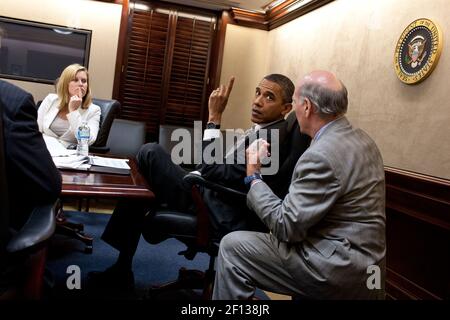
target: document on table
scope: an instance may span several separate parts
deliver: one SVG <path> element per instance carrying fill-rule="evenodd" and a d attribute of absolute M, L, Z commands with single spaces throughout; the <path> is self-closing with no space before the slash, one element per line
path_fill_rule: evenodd
<path fill-rule="evenodd" d="M 68 156 L 58 156 L 52 157 L 53 160 L 57 168 L 64 169 L 71 169 L 86 170 L 91 167 L 91 166 L 89 162 L 89 157 L 85 156 L 70 155 Z"/>
<path fill-rule="evenodd" d="M 101 172 L 105 173 L 118 174 L 130 174 L 130 167 L 127 162 L 127 159 L 122 159 L 112 158 L 93 156 L 83 156 L 72 155 L 68 156 L 57 156 L 52 158 L 57 168 L 64 169 L 69 169 L 83 171 Z"/>
<path fill-rule="evenodd" d="M 127 159 L 123 159 L 111 158 L 94 156 L 90 156 L 90 164 L 95 166 L 99 166 L 113 168 L 130 170 Z"/>
<path fill-rule="evenodd" d="M 52 157 L 70 156 L 76 154 L 76 150 L 72 150 L 66 149 L 66 147 L 57 139 L 53 137 L 43 134 L 43 137 L 47 147 Z"/>

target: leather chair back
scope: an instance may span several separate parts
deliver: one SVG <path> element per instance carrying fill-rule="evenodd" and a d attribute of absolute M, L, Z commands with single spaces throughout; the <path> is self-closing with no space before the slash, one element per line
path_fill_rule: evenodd
<path fill-rule="evenodd" d="M 107 142 L 107 146 L 109 149 L 109 153 L 120 156 L 129 157 L 134 157 L 145 142 L 145 134 L 146 134 L 144 122 L 140 122 L 122 119 L 114 119 L 109 135 Z"/>
<path fill-rule="evenodd" d="M 120 111 L 121 104 L 116 100 L 92 98 L 92 102 L 97 105 L 101 108 L 101 114 L 100 119 L 99 130 L 97 138 L 92 147 L 105 147 L 107 142 L 110 131 L 114 119 Z"/>
<path fill-rule="evenodd" d="M 201 141 L 197 142 L 194 139 L 194 128 L 188 127 L 182 127 L 174 125 L 166 125 L 164 124 L 159 126 L 159 137 L 158 144 L 163 147 L 165 151 L 171 154 L 172 150 L 175 146 L 182 141 L 171 141 L 172 134 L 175 130 L 179 129 L 183 129 L 188 131 L 190 140 L 189 142 L 190 146 L 190 159 L 186 163 L 184 162 L 180 165 L 189 170 L 194 169 L 195 165 L 194 160 L 195 143 L 200 144 L 196 147 L 202 150 Z M 186 143 L 183 139 L 183 143 Z"/>

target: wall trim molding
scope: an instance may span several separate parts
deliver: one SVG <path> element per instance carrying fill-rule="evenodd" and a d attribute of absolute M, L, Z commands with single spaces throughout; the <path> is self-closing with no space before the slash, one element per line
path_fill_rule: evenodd
<path fill-rule="evenodd" d="M 446 211 L 450 206 L 450 181 L 443 179 L 426 175 L 389 167 L 385 167 L 386 181 L 386 207 L 393 210 L 399 211 L 414 218 L 433 225 L 450 231 L 450 210 Z"/>
<path fill-rule="evenodd" d="M 398 273 L 387 267 L 386 274 L 386 289 L 387 299 L 392 300 L 442 300 L 439 296 L 435 295 L 424 288 L 409 280 Z"/>
<path fill-rule="evenodd" d="M 386 292 L 389 299 L 450 299 L 450 294 L 450 234 L 450 180 L 439 178 L 385 166 L 386 188 L 386 230 L 387 252 Z"/>
<path fill-rule="evenodd" d="M 251 11 L 238 8 L 233 8 L 229 10 L 229 12 L 232 19 L 230 22 L 241 26 L 258 29 L 264 30 L 268 30 L 268 22 L 264 13 Z"/>
<path fill-rule="evenodd" d="M 264 13 L 251 11 L 238 8 L 233 8 L 229 10 L 234 23 L 242 26 L 264 30 L 272 30 L 305 14 L 333 1 L 334 0 L 312 0 L 303 5 L 304 0 L 288 0 L 270 9 Z"/>

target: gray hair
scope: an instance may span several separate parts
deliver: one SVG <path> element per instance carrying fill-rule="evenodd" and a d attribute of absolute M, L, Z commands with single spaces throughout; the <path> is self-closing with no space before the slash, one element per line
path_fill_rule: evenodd
<path fill-rule="evenodd" d="M 338 90 L 334 90 L 327 88 L 320 84 L 313 82 L 306 82 L 300 89 L 300 97 L 308 98 L 311 102 L 316 108 L 315 112 L 323 116 L 337 116 L 345 114 L 347 111 L 348 101 L 347 94 L 347 90 L 341 81 L 342 89 Z"/>
<path fill-rule="evenodd" d="M 277 84 L 281 87 L 282 91 L 282 95 L 283 103 L 292 103 L 292 97 L 295 90 L 295 87 L 292 81 L 287 77 L 281 74 L 269 74 L 263 78 L 267 80 L 273 82 Z"/>

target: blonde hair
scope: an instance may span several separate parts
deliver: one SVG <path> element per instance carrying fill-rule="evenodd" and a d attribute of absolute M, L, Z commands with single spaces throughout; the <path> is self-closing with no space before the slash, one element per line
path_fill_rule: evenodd
<path fill-rule="evenodd" d="M 92 102 L 92 97 L 89 82 L 89 75 L 88 71 L 85 67 L 78 64 L 73 64 L 66 67 L 62 72 L 56 84 L 57 94 L 60 101 L 60 108 L 67 107 L 70 100 L 70 95 L 68 89 L 70 82 L 75 79 L 76 74 L 81 71 L 86 72 L 87 78 L 87 88 L 86 95 L 83 97 L 82 108 L 87 109 Z"/>

